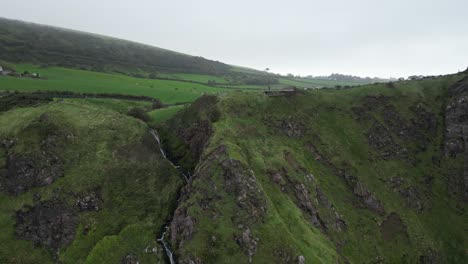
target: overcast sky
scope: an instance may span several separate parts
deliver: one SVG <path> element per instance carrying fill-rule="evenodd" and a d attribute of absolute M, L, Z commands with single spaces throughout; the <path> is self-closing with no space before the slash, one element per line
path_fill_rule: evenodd
<path fill-rule="evenodd" d="M 274 72 L 307 75 L 327 75 L 331 73 L 342 73 L 364 76 L 397 77 L 415 74 L 439 74 L 452 73 L 468 68 L 468 0 L 282 0 L 163 0 L 19 0 L 0 0 L 0 16 L 101 34 L 135 41 L 232 64 L 262 69 L 268 67 Z"/>

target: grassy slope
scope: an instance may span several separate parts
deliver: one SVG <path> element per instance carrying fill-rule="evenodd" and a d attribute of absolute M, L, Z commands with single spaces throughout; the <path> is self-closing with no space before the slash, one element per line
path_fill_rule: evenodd
<path fill-rule="evenodd" d="M 40 73 L 45 79 L 21 78 L 0 76 L 0 90 L 37 91 L 35 90 L 68 91 L 87 93 L 111 93 L 147 96 L 157 98 L 166 103 L 189 102 L 194 100 L 204 93 L 211 93 L 222 92 L 223 89 L 192 83 L 163 80 L 154 80 L 137 78 L 114 74 L 101 73 L 71 69 L 61 68 L 42 68 L 31 65 L 16 65 L 16 70 L 20 72 L 27 71 Z"/>
<path fill-rule="evenodd" d="M 27 205 L 33 205 L 33 193 L 39 193 L 44 201 L 50 199 L 56 192 L 72 206 L 74 199 L 70 194 L 100 188 L 103 202 L 101 211 L 80 212 L 80 223 L 73 243 L 60 251 L 59 259 L 63 263 L 118 263 L 126 254 L 133 254 L 146 263 L 155 263 L 162 260 L 164 254 L 161 247 L 156 243 L 156 236 L 170 214 L 178 189 L 182 182 L 177 172 L 169 163 L 162 159 L 153 139 L 147 135 L 148 127 L 140 121 L 85 101 L 76 102 L 66 100 L 32 108 L 22 108 L 0 113 L 0 138 L 19 138 L 14 150 L 16 154 L 34 151 L 40 142 L 41 131 L 37 131 L 39 117 L 47 112 L 48 120 L 44 129 L 49 132 L 48 126 L 54 126 L 53 133 L 66 133 L 71 136 L 66 142 L 60 143 L 61 149 L 60 154 L 65 163 L 65 175 L 48 186 L 35 188 L 18 196 L 11 196 L 0 193 L 0 206 L 0 263 L 53 263 L 52 257 L 48 252 L 40 247 L 35 247 L 32 242 L 16 239 L 14 234 L 15 212 Z M 158 254 L 144 253 L 144 248 L 158 247 Z M 2 150 L 0 166 L 5 166 L 5 157 Z M 84 229 L 90 230 L 85 235 Z"/>
<path fill-rule="evenodd" d="M 74 68 L 81 68 L 91 70 L 114 72 L 123 72 L 127 74 L 145 74 L 160 72 L 179 72 L 205 74 L 217 74 L 227 72 L 231 67 L 222 63 L 142 44 L 110 37 L 71 30 L 19 21 L 0 18 L 0 52 L 2 59 L 14 62 L 39 63 L 43 65 L 59 65 Z"/>
<path fill-rule="evenodd" d="M 364 263 L 383 260 L 387 263 L 416 263 L 421 256 L 433 251 L 438 252 L 440 261 L 444 263 L 466 263 L 466 239 L 462 230 L 466 230 L 466 217 L 456 208 L 462 206 L 448 192 L 443 172 L 447 167 L 438 168 L 432 164 L 432 157 L 439 154 L 443 131 L 443 120 L 441 114 L 446 98 L 446 88 L 462 77 L 454 75 L 431 80 L 397 83 L 397 88 L 390 88 L 385 85 L 372 85 L 346 90 L 321 90 L 308 92 L 305 96 L 290 98 L 269 98 L 259 94 L 237 92 L 221 97 L 218 107 L 222 115 L 220 121 L 214 123 L 215 133 L 205 154 L 222 144 L 228 147 L 228 158 L 239 160 L 254 172 L 256 184 L 262 189 L 259 196 L 267 198 L 267 217 L 249 228 L 259 240 L 254 263 L 279 263 L 277 253 L 283 250 L 293 258 L 303 254 L 308 262 L 330 263 L 338 257 L 334 244 L 341 244 L 339 252 L 352 263 Z M 190 254 L 209 262 L 235 263 L 247 261 L 233 238 L 240 234 L 232 220 L 242 209 L 236 206 L 234 194 L 227 192 L 219 169 L 214 169 L 209 179 L 196 177 L 192 184 L 195 191 L 181 206 L 188 206 L 189 214 L 196 220 L 195 235 L 179 250 L 179 254 Z M 363 98 L 370 95 L 384 95 L 390 97 L 390 102 L 408 123 L 415 115 L 409 108 L 422 101 L 425 109 L 437 116 L 438 130 L 425 151 L 413 155 L 420 161 L 413 165 L 401 159 L 384 160 L 370 147 L 365 134 L 370 124 L 358 122 L 350 108 L 362 105 Z M 279 186 L 273 183 L 268 172 L 283 170 L 295 181 L 305 184 L 312 197 L 316 197 L 316 187 L 320 188 L 346 222 L 349 230 L 339 232 L 331 228 L 326 236 L 308 222 L 290 194 L 280 191 Z M 337 167 L 350 169 L 382 203 L 386 212 L 385 217 L 358 206 L 359 202 L 343 179 L 332 171 L 327 164 L 315 160 L 315 156 L 305 146 L 312 141 L 318 151 Z M 382 182 L 397 175 L 404 179 L 404 187 L 415 186 L 422 194 L 422 200 L 426 209 L 420 213 L 407 205 L 404 198 Z M 408 237 L 400 234 L 391 240 L 385 240 L 381 235 L 381 226 L 386 216 L 393 212 L 397 213 L 406 227 Z M 292 120 L 305 126 L 305 133 L 298 137 L 289 137 L 276 125 L 286 120 Z M 220 201 L 214 200 L 211 211 L 218 211 L 221 216 L 215 220 L 196 202 L 203 198 L 221 196 Z M 307 181 L 303 172 L 299 171 L 285 159 L 285 153 L 291 153 L 299 165 L 315 176 L 314 182 Z M 332 220 L 332 216 L 314 200 L 321 217 L 326 221 Z M 422 183 L 427 175 L 435 177 L 432 185 L 428 190 Z M 413 143 L 399 142 L 409 149 L 414 149 Z M 209 242 L 211 237 L 217 237 L 216 243 Z"/>

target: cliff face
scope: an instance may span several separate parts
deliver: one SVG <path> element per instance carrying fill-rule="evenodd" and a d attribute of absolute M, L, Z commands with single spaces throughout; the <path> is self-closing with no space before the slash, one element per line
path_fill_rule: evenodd
<path fill-rule="evenodd" d="M 464 78 L 449 88 L 449 99 L 445 111 L 445 128 L 444 153 L 447 159 L 454 163 L 448 175 L 449 179 L 449 185 L 450 191 L 458 195 L 458 197 L 466 203 L 468 200 L 468 121 L 468 78 Z"/>
<path fill-rule="evenodd" d="M 240 92 L 221 97 L 209 104 L 195 104 L 197 108 L 187 108 L 166 125 L 167 131 L 210 131 L 203 142 L 204 147 L 201 153 L 181 132 L 168 141 L 178 142 L 172 150 L 189 149 L 193 153 L 192 160 L 197 160 L 191 180 L 183 190 L 170 227 L 172 244 L 179 263 L 427 263 L 460 263 L 466 261 L 463 231 L 466 206 L 466 147 L 467 83 L 462 74 L 428 80 L 398 83 L 394 86 L 375 85 L 343 90 L 327 90 L 313 91 L 286 98 L 272 98 L 257 94 Z"/>

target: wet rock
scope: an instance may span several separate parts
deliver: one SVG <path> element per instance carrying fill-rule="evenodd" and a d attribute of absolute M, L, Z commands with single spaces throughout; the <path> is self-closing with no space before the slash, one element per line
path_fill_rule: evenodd
<path fill-rule="evenodd" d="M 236 238 L 236 241 L 243 251 L 248 257 L 248 263 L 252 263 L 253 256 L 255 255 L 257 248 L 257 246 L 259 239 L 253 236 L 249 228 L 246 228 L 243 232 L 241 236 Z"/>
<path fill-rule="evenodd" d="M 67 246 L 73 241 L 79 221 L 79 217 L 72 207 L 67 206 L 65 203 L 59 200 L 50 200 L 48 201 L 40 202 L 33 207 L 27 208 L 16 212 L 16 219 L 15 232 L 18 238 L 33 241 L 36 245 L 40 245 L 50 250 L 55 255 L 57 254 L 59 249 Z"/>
<path fill-rule="evenodd" d="M 125 256 L 120 262 L 120 264 L 138 264 L 140 263 L 137 257 L 133 255 L 130 254 L 130 255 Z"/>
<path fill-rule="evenodd" d="M 384 240 L 387 241 L 392 241 L 396 239 L 400 236 L 406 239 L 408 239 L 407 229 L 405 224 L 403 222 L 398 214 L 391 212 L 385 219 L 380 226 L 381 235 Z"/>
<path fill-rule="evenodd" d="M 174 214 L 173 219 L 170 226 L 171 237 L 171 241 L 175 248 L 179 248 L 183 247 L 185 241 L 189 240 L 193 237 L 195 221 L 192 217 L 187 214 L 187 209 L 183 207 L 178 207 Z"/>

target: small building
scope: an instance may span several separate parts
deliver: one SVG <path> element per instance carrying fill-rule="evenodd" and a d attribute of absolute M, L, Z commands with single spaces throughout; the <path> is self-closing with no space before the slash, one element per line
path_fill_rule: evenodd
<path fill-rule="evenodd" d="M 271 97 L 282 96 L 293 96 L 296 94 L 297 88 L 294 86 L 289 86 L 279 90 L 268 90 L 264 91 L 266 95 Z"/>

